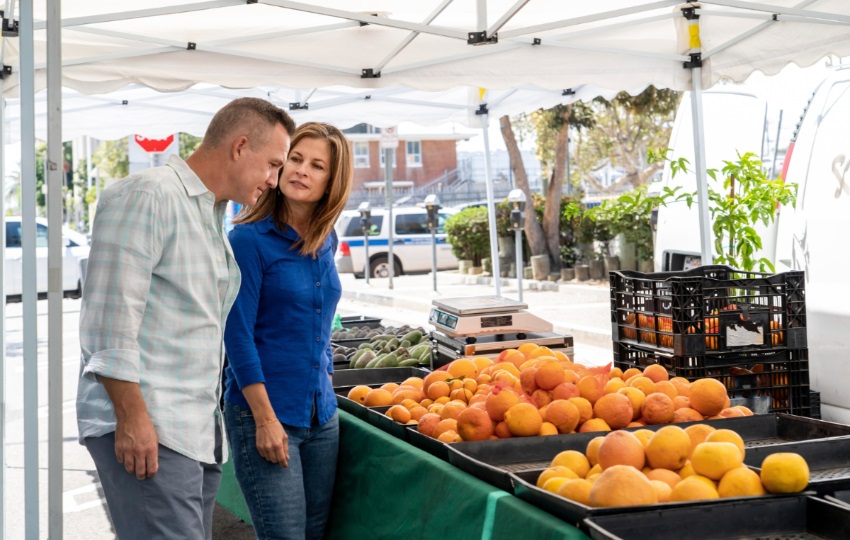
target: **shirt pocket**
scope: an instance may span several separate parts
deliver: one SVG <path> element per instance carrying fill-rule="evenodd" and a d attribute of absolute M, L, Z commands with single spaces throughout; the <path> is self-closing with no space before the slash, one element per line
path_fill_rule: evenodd
<path fill-rule="evenodd" d="M 275 263 L 271 269 L 270 276 L 270 284 L 276 288 L 278 294 L 282 299 L 289 300 L 301 298 L 311 292 L 315 285 L 311 269 L 308 262 L 295 259 L 283 259 Z"/>
<path fill-rule="evenodd" d="M 341 293 L 342 289 L 341 282 L 332 257 L 323 257 L 321 260 L 322 282 L 336 292 Z"/>

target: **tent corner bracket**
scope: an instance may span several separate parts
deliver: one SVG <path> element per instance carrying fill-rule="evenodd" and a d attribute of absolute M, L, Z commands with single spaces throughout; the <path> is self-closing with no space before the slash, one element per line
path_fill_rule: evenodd
<path fill-rule="evenodd" d="M 12 66 L 8 65 L 2 64 L 2 69 L 0 69 L 0 80 L 1 80 L 8 76 L 12 74 Z"/>
<path fill-rule="evenodd" d="M 4 10 L 0 10 L 0 18 L 2 18 L 2 37 L 19 37 L 19 21 L 7 18 L 6 18 Z"/>
<path fill-rule="evenodd" d="M 187 45 L 187 50 L 196 50 L 197 48 L 197 44 L 194 42 L 188 42 Z"/>
<path fill-rule="evenodd" d="M 362 69 L 361 78 L 367 79 L 368 78 L 380 78 L 381 76 L 381 72 L 379 71 L 375 72 L 373 68 L 364 68 L 366 69 Z"/>
<path fill-rule="evenodd" d="M 489 110 L 487 104 L 485 103 L 481 103 L 475 113 L 475 115 L 485 115 L 489 114 Z"/>
<path fill-rule="evenodd" d="M 289 104 L 289 110 L 308 110 L 309 108 L 309 103 L 291 102 Z"/>
<path fill-rule="evenodd" d="M 701 53 L 692 53 L 688 56 L 690 56 L 690 61 L 683 62 L 683 66 L 685 69 L 702 68 L 702 62 Z"/>
<path fill-rule="evenodd" d="M 498 35 L 499 34 L 495 33 L 488 37 L 485 30 L 480 32 L 468 32 L 468 39 L 467 43 L 474 46 L 494 44 L 498 43 Z"/>

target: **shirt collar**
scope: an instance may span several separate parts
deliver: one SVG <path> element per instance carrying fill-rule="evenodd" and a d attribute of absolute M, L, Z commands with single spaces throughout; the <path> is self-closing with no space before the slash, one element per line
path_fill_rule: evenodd
<path fill-rule="evenodd" d="M 194 197 L 202 195 L 209 192 L 208 188 L 204 184 L 194 171 L 186 164 L 186 162 L 177 155 L 170 155 L 166 165 L 172 168 L 180 179 L 187 193 L 190 197 Z"/>
<path fill-rule="evenodd" d="M 292 228 L 285 224 L 283 224 L 283 230 L 279 229 L 276 225 L 271 214 L 257 222 L 257 228 L 258 232 L 263 233 L 273 232 L 290 240 L 295 241 L 300 239 L 299 235 Z"/>

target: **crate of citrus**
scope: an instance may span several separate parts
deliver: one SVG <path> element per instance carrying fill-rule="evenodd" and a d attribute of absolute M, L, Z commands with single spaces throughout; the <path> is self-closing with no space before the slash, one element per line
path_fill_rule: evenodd
<path fill-rule="evenodd" d="M 726 266 L 713 265 L 680 272 L 645 273 L 624 271 L 610 273 L 612 330 L 614 341 L 661 349 L 679 356 L 704 355 L 708 353 L 783 348 L 800 349 L 807 348 L 804 271 L 795 271 L 773 274 L 739 271 Z"/>

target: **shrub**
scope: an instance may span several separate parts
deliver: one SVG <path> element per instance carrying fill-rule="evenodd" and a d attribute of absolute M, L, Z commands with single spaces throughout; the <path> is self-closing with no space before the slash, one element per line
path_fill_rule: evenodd
<path fill-rule="evenodd" d="M 474 266 L 481 266 L 482 258 L 489 257 L 490 253 L 488 216 L 487 207 L 470 207 L 452 216 L 446 221 L 445 228 L 447 240 L 451 245 L 453 254 L 460 260 L 472 260 Z"/>

